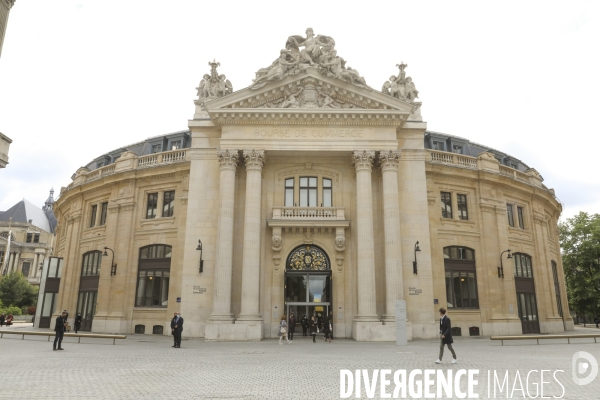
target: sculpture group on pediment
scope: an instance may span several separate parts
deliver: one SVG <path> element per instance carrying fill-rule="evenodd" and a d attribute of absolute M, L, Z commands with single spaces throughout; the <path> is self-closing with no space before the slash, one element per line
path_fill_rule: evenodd
<path fill-rule="evenodd" d="M 269 67 L 258 69 L 250 89 L 259 89 L 269 82 L 279 80 L 305 71 L 309 68 L 315 68 L 324 75 L 338 79 L 369 89 L 363 77 L 355 70 L 346 66 L 345 60 L 337 55 L 335 48 L 335 40 L 329 36 L 321 35 L 314 36 L 313 28 L 307 28 L 305 37 L 297 35 L 289 37 L 284 49 L 280 51 L 280 56 Z"/>
<path fill-rule="evenodd" d="M 205 74 L 197 87 L 198 102 L 202 103 L 206 101 L 218 98 L 224 96 L 233 92 L 232 84 L 226 77 L 224 74 L 218 75 L 217 68 L 221 63 L 214 61 L 207 63 L 211 68 L 210 74 Z"/>
<path fill-rule="evenodd" d="M 269 108 L 302 108 L 304 109 L 309 108 L 313 109 L 317 108 L 344 109 L 363 108 L 339 97 L 335 90 L 322 88 L 319 82 L 312 77 L 308 77 L 299 83 L 297 88 L 288 90 L 283 93 L 283 97 L 268 103 L 259 105 L 260 107 Z"/>
<path fill-rule="evenodd" d="M 392 75 L 389 80 L 384 83 L 382 89 L 382 93 L 386 94 L 399 99 L 408 100 L 414 102 L 418 96 L 418 92 L 411 77 L 406 77 L 406 73 L 405 70 L 408 65 L 403 63 L 396 65 L 399 69 L 399 74 L 396 76 Z"/>

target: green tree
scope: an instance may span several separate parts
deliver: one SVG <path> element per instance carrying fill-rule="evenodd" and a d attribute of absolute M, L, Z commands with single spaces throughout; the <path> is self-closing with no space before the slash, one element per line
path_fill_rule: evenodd
<path fill-rule="evenodd" d="M 600 311 L 600 214 L 591 215 L 581 211 L 579 214 L 559 224 L 559 231 L 563 264 L 566 280 L 568 298 L 570 306 L 580 315 L 591 314 L 597 315 Z"/>
<path fill-rule="evenodd" d="M 0 300 L 6 307 L 11 306 L 19 307 L 20 308 L 34 305 L 37 301 L 38 288 L 29 284 L 27 280 L 20 272 L 16 272 L 3 277 L 0 281 Z"/>

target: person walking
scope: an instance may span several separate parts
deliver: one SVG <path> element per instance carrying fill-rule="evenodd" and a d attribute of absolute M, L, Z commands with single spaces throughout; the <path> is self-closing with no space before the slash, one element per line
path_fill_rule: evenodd
<path fill-rule="evenodd" d="M 313 339 L 313 343 L 316 343 L 317 326 L 317 322 L 314 316 L 311 316 L 311 319 L 309 327 L 310 329 L 310 334 L 312 335 Z"/>
<path fill-rule="evenodd" d="M 180 348 L 181 344 L 181 339 L 183 327 L 184 320 L 180 315 L 180 313 L 176 312 L 175 311 L 171 324 L 172 333 L 174 337 L 174 343 L 173 348 Z"/>
<path fill-rule="evenodd" d="M 596 328 L 599 328 L 600 326 L 600 317 L 597 315 L 595 315 L 594 322 L 596 324 Z"/>
<path fill-rule="evenodd" d="M 303 332 L 303 336 L 308 336 L 308 333 L 309 321 L 306 315 L 305 313 L 301 321 L 301 324 Z"/>
<path fill-rule="evenodd" d="M 64 320 L 65 324 L 65 331 L 70 331 L 70 326 L 68 322 L 69 312 L 68 314 L 67 310 L 63 310 L 63 314 L 65 315 Z"/>
<path fill-rule="evenodd" d="M 82 317 L 80 313 L 77 313 L 77 314 L 74 321 L 74 330 L 76 334 L 81 328 L 82 321 Z"/>
<path fill-rule="evenodd" d="M 0 314 L 0 327 L 3 327 L 5 320 L 6 316 L 5 318 L 5 314 Z"/>
<path fill-rule="evenodd" d="M 457 363 L 457 359 L 456 354 L 452 346 L 453 341 L 452 337 L 451 326 L 451 322 L 450 318 L 446 314 L 446 309 L 442 307 L 439 309 L 440 317 L 440 335 L 441 333 L 440 345 L 439 358 L 434 362 L 441 365 L 442 361 L 445 344 L 451 352 L 453 357 L 452 364 Z"/>
<path fill-rule="evenodd" d="M 290 341 L 293 341 L 293 336 L 295 331 L 296 321 L 294 313 L 291 313 L 288 323 L 288 337 Z"/>
<path fill-rule="evenodd" d="M 325 336 L 325 341 L 331 343 L 331 339 L 332 330 L 331 321 L 330 317 L 326 316 L 324 319 L 323 324 L 323 331 Z"/>
<path fill-rule="evenodd" d="M 284 336 L 288 344 L 292 344 L 291 343 L 288 337 L 288 333 L 287 324 L 286 319 L 287 321 L 287 316 L 283 315 L 280 321 L 279 334 L 279 343 L 281 346 L 282 342 L 282 338 L 283 340 Z"/>
<path fill-rule="evenodd" d="M 61 347 L 62 343 L 64 333 L 66 329 L 67 322 L 66 321 L 66 311 L 63 311 L 61 315 L 56 318 L 54 332 L 55 330 L 55 339 L 53 345 L 53 351 L 60 350 L 65 350 Z M 57 346 L 58 343 L 58 348 Z"/>

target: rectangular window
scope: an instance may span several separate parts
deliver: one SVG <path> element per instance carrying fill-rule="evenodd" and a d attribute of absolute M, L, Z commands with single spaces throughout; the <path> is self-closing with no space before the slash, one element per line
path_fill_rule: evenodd
<path fill-rule="evenodd" d="M 453 145 L 453 153 L 459 154 L 463 154 L 463 146 L 455 145 Z"/>
<path fill-rule="evenodd" d="M 449 192 L 441 192 L 440 195 L 442 203 L 442 217 L 445 218 L 452 218 L 452 208 L 451 193 Z"/>
<path fill-rule="evenodd" d="M 95 226 L 97 210 L 97 205 L 93 205 L 91 209 L 90 225 L 88 226 L 93 227 Z"/>
<path fill-rule="evenodd" d="M 525 278 L 533 278 L 531 258 L 527 255 L 523 254 L 514 254 L 515 264 L 515 276 Z"/>
<path fill-rule="evenodd" d="M 445 273 L 446 283 L 446 291 L 448 308 L 479 308 L 477 287 L 476 276 L 474 271 L 451 270 L 447 269 Z"/>
<path fill-rule="evenodd" d="M 158 193 L 149 193 L 147 196 L 147 206 L 146 219 L 152 219 L 156 217 L 157 204 L 158 198 Z"/>
<path fill-rule="evenodd" d="M 101 204 L 101 212 L 100 221 L 99 225 L 105 225 L 106 223 L 107 212 L 108 202 L 105 202 Z"/>
<path fill-rule="evenodd" d="M 445 142 L 433 141 L 432 146 L 433 150 L 441 151 L 445 151 Z"/>
<path fill-rule="evenodd" d="M 300 177 L 300 207 L 317 207 L 317 177 Z"/>
<path fill-rule="evenodd" d="M 172 141 L 171 144 L 171 150 L 176 150 L 181 148 L 181 140 L 177 140 L 179 141 Z"/>
<path fill-rule="evenodd" d="M 511 163 L 510 162 L 510 167 L 514 169 L 518 169 L 518 168 L 517 164 Z"/>
<path fill-rule="evenodd" d="M 40 233 L 34 233 L 33 243 L 39 243 Z"/>
<path fill-rule="evenodd" d="M 510 227 L 514 227 L 514 222 L 513 209 L 513 205 L 511 204 L 507 204 L 507 211 L 508 223 Z"/>
<path fill-rule="evenodd" d="M 29 275 L 31 263 L 29 262 L 23 262 L 22 267 L 22 273 L 24 277 L 28 277 Z"/>
<path fill-rule="evenodd" d="M 175 192 L 176 191 L 166 191 L 164 192 L 163 201 L 163 217 L 172 217 L 174 214 Z"/>
<path fill-rule="evenodd" d="M 285 180 L 285 198 L 284 203 L 285 207 L 293 207 L 294 205 L 294 178 L 289 178 Z"/>
<path fill-rule="evenodd" d="M 322 206 L 325 207 L 332 207 L 332 180 L 330 179 L 323 178 L 323 193 Z"/>
<path fill-rule="evenodd" d="M 523 211 L 523 207 L 521 207 L 517 206 L 518 221 L 519 227 L 519 228 L 524 229 L 524 220 Z"/>
<path fill-rule="evenodd" d="M 33 234 L 34 233 L 27 233 L 26 240 L 27 243 L 31 243 L 32 242 Z"/>
<path fill-rule="evenodd" d="M 463 194 L 458 194 L 457 197 L 457 204 L 459 216 L 459 219 L 464 220 L 468 220 L 467 196 Z"/>
<path fill-rule="evenodd" d="M 162 152 L 162 144 L 155 144 L 157 145 L 152 145 L 152 147 L 151 151 L 154 155 L 154 153 Z"/>
<path fill-rule="evenodd" d="M 96 164 L 96 168 L 100 168 L 104 166 L 104 162 L 102 160 L 101 162 L 97 162 Z"/>
<path fill-rule="evenodd" d="M 136 295 L 136 307 L 167 307 L 168 303 L 168 298 L 170 277 L 169 270 L 152 270 L 140 270 L 138 273 L 138 279 Z"/>

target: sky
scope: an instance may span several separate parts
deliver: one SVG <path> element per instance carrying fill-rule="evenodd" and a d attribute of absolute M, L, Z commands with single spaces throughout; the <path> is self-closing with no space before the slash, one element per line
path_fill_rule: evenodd
<path fill-rule="evenodd" d="M 219 73 L 227 75 L 235 91 L 249 86 L 256 70 L 271 64 L 290 35 L 303 35 L 307 27 L 335 39 L 337 52 L 377 90 L 388 77 L 397 73 L 396 63 L 405 62 L 423 103 L 422 113 L 429 130 L 460 136 L 510 154 L 537 170 L 564 205 L 563 219 L 581 212 L 600 213 L 600 179 L 599 168 L 600 128 L 596 120 L 600 103 L 600 1 L 322 1 L 286 2 L 276 1 L 94 0 L 18 0 L 11 11 L 0 61 L 0 131 L 12 139 L 7 169 L 0 169 L 0 210 L 6 210 L 24 197 L 41 207 L 52 186 L 58 194 L 76 170 L 102 154 L 149 137 L 186 129 L 194 111 L 195 88 L 209 68 L 209 60 L 220 61 Z"/>

